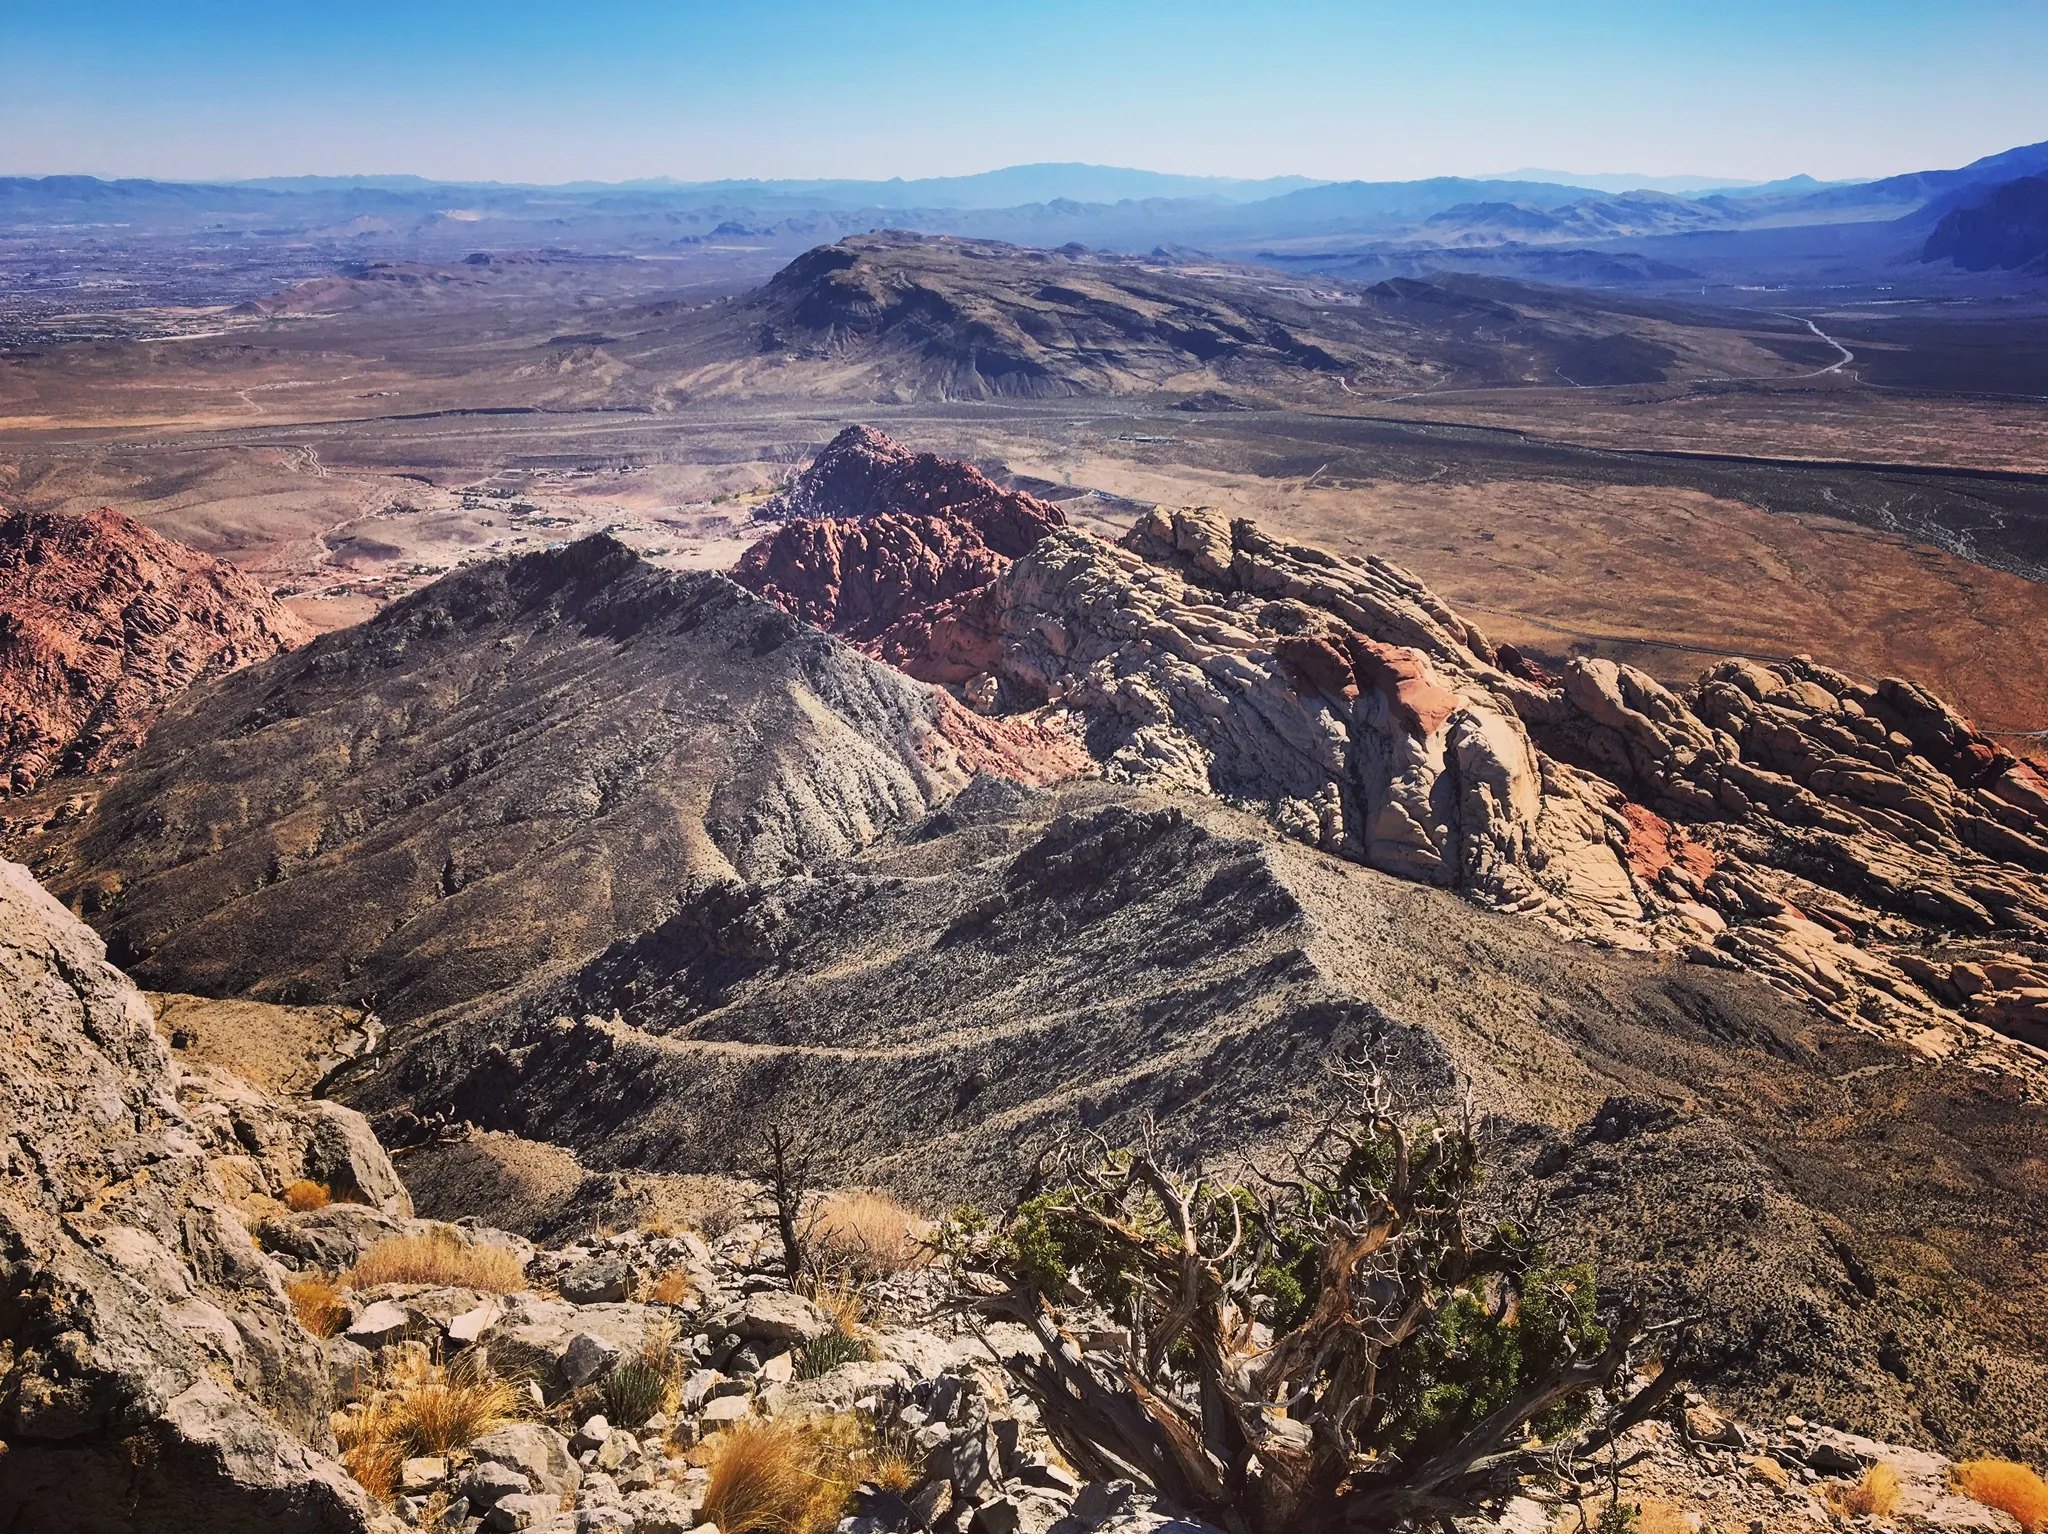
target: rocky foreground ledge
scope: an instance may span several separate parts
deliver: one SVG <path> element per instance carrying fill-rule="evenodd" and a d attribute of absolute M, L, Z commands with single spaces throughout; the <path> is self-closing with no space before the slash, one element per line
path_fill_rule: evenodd
<path fill-rule="evenodd" d="M 1080 1481 L 1066 1467 L 1003 1362 L 1035 1345 L 1024 1329 L 974 1318 L 946 1269 L 905 1260 L 809 1299 L 788 1289 L 771 1227 L 744 1214 L 715 1235 L 662 1227 L 606 1232 L 550 1248 L 475 1223 L 422 1221 L 361 1116 L 326 1102 L 277 1101 L 218 1068 L 183 1069 L 156 1035 L 147 1005 L 89 932 L 12 863 L 0 870 L 0 1527 L 22 1531 L 544 1531 L 548 1534 L 946 1530 L 961 1534 L 1205 1531 L 1130 1481 Z M 2019 1529 L 2013 1518 L 1952 1492 L 1948 1460 L 1795 1420 L 1765 1431 L 1726 1421 L 1693 1396 L 1623 1440 L 1620 1492 L 1645 1529 Z M 1469 1530 L 1578 1528 L 1578 1505 L 1556 1488 L 1533 1488 Z M 1882 1518 L 1841 1511 L 1876 1467 L 1896 1482 Z M 793 1516 L 754 1484 L 793 1464 L 801 1491 Z M 1129 1341 L 1106 1318 L 1077 1345 L 1110 1355 Z M 1611 1486 L 1581 1488 L 1590 1518 L 1615 1494 Z"/>

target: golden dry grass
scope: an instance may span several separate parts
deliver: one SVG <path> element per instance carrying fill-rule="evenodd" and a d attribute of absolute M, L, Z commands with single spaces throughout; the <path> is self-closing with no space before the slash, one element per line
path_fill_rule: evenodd
<path fill-rule="evenodd" d="M 865 1303 L 859 1288 L 850 1281 L 827 1281 L 808 1284 L 808 1298 L 832 1318 L 839 1331 L 854 1335 L 861 1329 L 865 1320 Z"/>
<path fill-rule="evenodd" d="M 921 1215 L 886 1193 L 875 1189 L 851 1188 L 825 1196 L 812 1216 L 810 1245 L 817 1261 L 826 1269 L 866 1278 L 884 1277 L 930 1261 L 932 1254 L 926 1240 L 931 1226 Z"/>
<path fill-rule="evenodd" d="M 321 1274 L 309 1274 L 288 1281 L 285 1285 L 285 1293 L 301 1325 L 316 1337 L 326 1338 L 335 1335 L 348 1320 L 348 1313 L 335 1285 Z"/>
<path fill-rule="evenodd" d="M 1881 1461 L 1871 1464 L 1857 1483 L 1830 1482 L 1822 1490 L 1823 1499 L 1832 1510 L 1845 1516 L 1885 1515 L 1896 1509 L 1900 1491 L 1899 1477 L 1892 1466 Z"/>
<path fill-rule="evenodd" d="M 680 1265 L 667 1269 L 657 1276 L 649 1287 L 646 1302 L 672 1305 L 681 1303 L 695 1294 L 695 1285 L 687 1269 Z"/>
<path fill-rule="evenodd" d="M 347 1283 L 358 1290 L 385 1283 L 433 1284 L 499 1293 L 514 1292 L 522 1287 L 523 1279 L 517 1258 L 504 1248 L 468 1243 L 448 1229 L 437 1229 L 423 1236 L 391 1238 L 377 1244 L 362 1256 L 348 1274 Z"/>
<path fill-rule="evenodd" d="M 300 1179 L 284 1189 L 283 1200 L 287 1208 L 295 1212 L 304 1212 L 326 1207 L 335 1200 L 332 1191 L 326 1184 L 310 1179 Z"/>
<path fill-rule="evenodd" d="M 2041 1534 L 2048 1529 L 2048 1482 L 2026 1465 L 2014 1461 L 1988 1458 L 1959 1462 L 1951 1468 L 1951 1479 L 1957 1491 L 1983 1504 L 2013 1514 L 2027 1534 Z"/>
<path fill-rule="evenodd" d="M 382 1373 L 368 1400 L 349 1410 L 335 1414 L 333 1423 L 344 1466 L 365 1489 L 386 1501 L 394 1495 L 405 1458 L 448 1454 L 516 1416 L 519 1400 L 510 1383 L 490 1375 L 479 1354 L 465 1353 L 452 1365 L 439 1364 L 420 1346 L 401 1348 Z"/>
<path fill-rule="evenodd" d="M 820 1534 L 834 1527 L 866 1471 L 866 1437 L 852 1418 L 822 1417 L 799 1422 L 763 1421 L 741 1423 L 722 1436 L 713 1450 L 702 1513 L 725 1534 Z"/>

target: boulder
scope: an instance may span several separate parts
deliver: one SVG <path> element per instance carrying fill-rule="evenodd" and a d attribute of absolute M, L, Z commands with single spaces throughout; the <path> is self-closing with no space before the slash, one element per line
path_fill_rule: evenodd
<path fill-rule="evenodd" d="M 834 1329 L 833 1319 L 817 1306 L 800 1296 L 786 1291 L 772 1290 L 749 1296 L 739 1314 L 728 1325 L 728 1332 L 746 1342 L 760 1342 L 779 1345 L 777 1350 L 810 1342 Z"/>
<path fill-rule="evenodd" d="M 608 1371 L 622 1353 L 618 1346 L 592 1333 L 582 1332 L 574 1336 L 564 1350 L 558 1364 L 560 1375 L 569 1387 L 574 1388 L 599 1378 Z"/>
<path fill-rule="evenodd" d="M 562 1276 L 557 1286 L 563 1299 L 577 1305 L 584 1305 L 625 1301 L 631 1293 L 634 1279 L 633 1267 L 621 1256 L 606 1256 L 581 1265 Z"/>
<path fill-rule="evenodd" d="M 534 1490 L 558 1495 L 575 1492 L 581 1480 L 580 1470 L 570 1453 L 566 1438 L 540 1423 L 520 1422 L 500 1427 L 474 1441 L 469 1449 L 476 1462 L 503 1465 L 520 1472 Z"/>
<path fill-rule="evenodd" d="M 275 1100 L 222 1067 L 197 1064 L 181 1071 L 177 1092 L 215 1154 L 258 1172 L 261 1184 L 248 1190 L 252 1199 L 281 1200 L 286 1189 L 302 1179 L 322 1183 L 337 1200 L 405 1219 L 414 1214 L 410 1197 L 363 1115 L 336 1103 L 319 1099 Z"/>
<path fill-rule="evenodd" d="M 256 1249 L 211 1165 L 210 1139 L 177 1099 L 177 1071 L 142 995 L 105 960 L 102 942 L 13 863 L 0 862 L 0 1316 L 5 1316 L 10 1360 L 0 1404 L 0 1528 L 144 1531 L 364 1531 L 375 1513 L 369 1499 L 328 1455 L 332 1401 L 327 1358 L 290 1312 L 278 1266 Z"/>
<path fill-rule="evenodd" d="M 368 1350 L 373 1351 L 405 1337 L 414 1321 L 405 1306 L 389 1300 L 381 1300 L 366 1306 L 346 1330 L 347 1338 Z"/>

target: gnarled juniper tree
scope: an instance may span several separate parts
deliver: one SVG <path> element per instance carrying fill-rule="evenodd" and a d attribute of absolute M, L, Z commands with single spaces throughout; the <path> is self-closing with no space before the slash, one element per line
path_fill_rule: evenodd
<path fill-rule="evenodd" d="M 1470 1207 L 1482 1172 L 1470 1105 L 1448 1122 L 1404 1126 L 1383 1077 L 1366 1068 L 1338 1070 L 1346 1103 L 1285 1169 L 1233 1181 L 1171 1171 L 1151 1145 L 1065 1154 L 1041 1165 L 1031 1193 L 1001 1228 L 958 1234 L 965 1275 L 983 1310 L 1023 1321 L 1043 1343 L 1045 1357 L 1009 1361 L 1064 1454 L 1090 1478 L 1129 1478 L 1240 1534 L 1310 1534 L 1433 1525 L 1507 1495 L 1528 1475 L 1572 1473 L 1663 1403 L 1681 1378 L 1674 1360 L 1646 1382 L 1639 1369 L 1672 1328 L 1646 1326 L 1634 1303 L 1599 1312 L 1591 1270 L 1552 1265 L 1513 1224 L 1474 1233 Z M 1110 1347 L 1083 1349 L 1077 1316 L 1113 1316 Z"/>

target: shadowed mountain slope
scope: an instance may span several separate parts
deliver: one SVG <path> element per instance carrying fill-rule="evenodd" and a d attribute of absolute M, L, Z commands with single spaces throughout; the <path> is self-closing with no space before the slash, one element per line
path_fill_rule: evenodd
<path fill-rule="evenodd" d="M 596 1170 L 718 1171 L 746 1152 L 733 1130 L 784 1113 L 807 1122 L 850 1175 L 882 1178 L 935 1204 L 1008 1197 L 1044 1147 L 1090 1129 L 1116 1141 L 1153 1116 L 1167 1147 L 1224 1154 L 1273 1146 L 1303 1133 L 1328 1087 L 1322 1068 L 1335 1052 L 1364 1043 L 1417 1102 L 1447 1103 L 1467 1081 L 1490 1120 L 1501 1206 L 1522 1209 L 1563 1253 L 1597 1255 L 1614 1285 L 1644 1284 L 1670 1313 L 1705 1308 L 1717 1378 L 1756 1403 L 1910 1434 L 2040 1442 L 2046 1369 L 2025 1317 L 2042 1293 L 2032 1261 L 2048 1186 L 2009 1157 L 2043 1122 L 2041 1106 L 1986 1090 L 1991 1080 L 1827 1024 L 1750 977 L 1598 950 L 1288 842 L 1254 817 L 1097 783 L 1035 792 L 984 777 L 941 811 L 853 856 L 790 879 L 702 885 L 669 920 L 499 1012 L 405 1030 L 342 1090 L 394 1134 L 427 1111 L 573 1148 Z"/>
<path fill-rule="evenodd" d="M 979 765 L 1059 772 L 1067 757 L 1028 760 L 1002 728 L 790 618 L 717 575 L 661 573 L 607 538 L 594 538 L 553 552 L 471 567 L 356 627 L 192 695 L 157 728 L 69 844 L 44 848 L 45 877 L 95 917 L 125 964 L 158 988 L 275 1000 L 372 1001 L 393 1018 L 482 993 L 548 963 L 581 958 L 660 919 L 688 877 L 776 874 L 855 847 L 949 796 Z"/>
<path fill-rule="evenodd" d="M 2048 271 L 2048 175 L 2033 175 L 2009 181 L 1946 212 L 1929 236 L 1922 254 L 1925 261 L 1949 260 L 1964 270 L 2018 269 Z"/>

